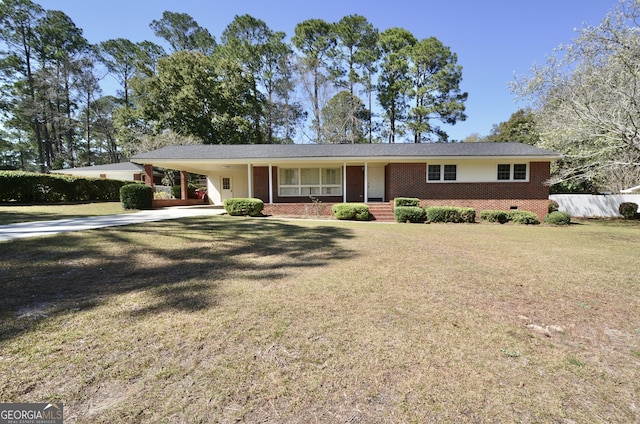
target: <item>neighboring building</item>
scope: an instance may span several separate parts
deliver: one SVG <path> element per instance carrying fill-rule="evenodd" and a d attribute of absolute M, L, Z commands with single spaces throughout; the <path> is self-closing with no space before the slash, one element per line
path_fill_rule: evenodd
<path fill-rule="evenodd" d="M 111 164 L 72 168 L 56 170 L 51 170 L 52 173 L 91 178 L 102 178 L 118 180 L 133 181 L 143 181 L 144 179 L 145 171 L 144 166 L 130 162 L 124 162 Z"/>
<path fill-rule="evenodd" d="M 519 143 L 425 143 L 421 144 L 349 144 L 329 145 L 303 144 L 281 145 L 207 145 L 173 146 L 133 156 L 133 161 L 144 165 L 148 172 L 157 167 L 207 175 L 209 202 L 217 205 L 231 197 L 253 197 L 262 199 L 273 211 L 277 205 L 308 204 L 313 196 L 324 204 L 344 202 L 389 202 L 398 197 L 420 197 L 422 205 L 446 205 L 472 207 L 479 211 L 489 209 L 519 209 L 532 211 L 542 218 L 547 213 L 549 189 L 545 182 L 549 179 L 551 162 L 561 157 L 558 153 Z"/>

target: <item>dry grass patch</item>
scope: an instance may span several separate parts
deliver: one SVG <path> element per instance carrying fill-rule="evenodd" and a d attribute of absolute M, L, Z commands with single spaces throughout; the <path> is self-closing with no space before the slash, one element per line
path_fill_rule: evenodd
<path fill-rule="evenodd" d="M 106 215 L 128 213 L 133 212 L 129 210 L 124 210 L 120 202 L 100 202 L 98 203 L 88 203 L 49 205 L 0 205 L 0 225 L 35 221 L 39 221 Z"/>
<path fill-rule="evenodd" d="M 8 401 L 64 401 L 67 422 L 620 422 L 640 421 L 640 299 L 637 270 L 640 253 L 640 229 L 587 224 L 567 228 L 484 225 L 385 225 L 366 223 L 289 221 L 203 217 L 11 242 L 0 254 L 3 277 L 0 399 Z"/>

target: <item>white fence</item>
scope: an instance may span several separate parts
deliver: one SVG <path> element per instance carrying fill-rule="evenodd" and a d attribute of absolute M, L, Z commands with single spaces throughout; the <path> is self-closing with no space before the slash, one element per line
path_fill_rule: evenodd
<path fill-rule="evenodd" d="M 640 205 L 640 194 L 599 195 L 579 194 L 558 194 L 549 196 L 550 200 L 556 201 L 559 205 L 559 210 L 568 213 L 574 217 L 620 217 L 618 209 L 620 204 L 624 202 L 632 202 Z"/>

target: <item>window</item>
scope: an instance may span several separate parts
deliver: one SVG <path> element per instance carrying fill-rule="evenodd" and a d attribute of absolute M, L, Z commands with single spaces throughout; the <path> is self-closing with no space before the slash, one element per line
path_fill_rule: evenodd
<path fill-rule="evenodd" d="M 526 180 L 527 171 L 526 170 L 526 164 L 514 164 L 513 169 L 514 167 L 513 174 L 513 179 L 516 180 Z"/>
<path fill-rule="evenodd" d="M 511 172 L 511 165 L 509 164 L 499 164 L 498 167 L 497 179 L 500 180 L 510 180 Z"/>
<path fill-rule="evenodd" d="M 284 185 L 298 185 L 298 169 L 282 169 L 281 172 L 281 184 Z"/>
<path fill-rule="evenodd" d="M 455 181 L 457 176 L 457 165 L 444 165 L 444 178 L 442 178 L 446 181 Z"/>
<path fill-rule="evenodd" d="M 457 165 L 451 165 L 429 164 L 427 170 L 427 181 L 440 181 L 442 180 L 447 181 L 457 181 Z"/>
<path fill-rule="evenodd" d="M 301 180 L 301 185 L 320 185 L 320 169 L 316 168 L 305 168 L 300 170 Z"/>
<path fill-rule="evenodd" d="M 342 195 L 341 174 L 341 168 L 279 168 L 279 196 L 317 196 L 338 195 Z"/>
<path fill-rule="evenodd" d="M 511 164 L 499 164 L 497 171 L 497 180 L 518 180 L 522 181 L 527 179 L 527 164 L 513 164 L 513 175 L 511 172 L 512 167 Z"/>
<path fill-rule="evenodd" d="M 428 180 L 431 181 L 437 181 L 441 179 L 440 177 L 441 171 L 441 166 L 439 165 L 428 165 Z"/>
<path fill-rule="evenodd" d="M 230 190 L 231 188 L 231 181 L 229 177 L 223 177 L 222 180 L 222 189 L 225 190 Z"/>

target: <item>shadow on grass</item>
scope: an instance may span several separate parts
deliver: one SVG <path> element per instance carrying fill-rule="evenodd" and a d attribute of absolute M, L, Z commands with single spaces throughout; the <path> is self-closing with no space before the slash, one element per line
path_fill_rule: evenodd
<path fill-rule="evenodd" d="M 3 244 L 0 253 L 0 286 L 2 290 L 0 314 L 0 341 L 12 338 L 47 320 L 72 311 L 91 309 L 107 302 L 114 296 L 129 293 L 142 292 L 154 300 L 140 309 L 131 312 L 132 318 L 169 310 L 196 311 L 216 306 L 220 287 L 226 279 L 240 278 L 267 284 L 289 276 L 294 269 L 304 267 L 320 267 L 332 261 L 353 257 L 354 253 L 342 247 L 341 242 L 353 236 L 351 230 L 328 225 L 309 226 L 272 220 L 219 217 L 199 217 L 187 219 L 64 234 L 50 237 L 18 240 Z"/>

